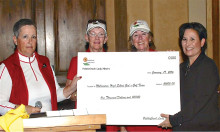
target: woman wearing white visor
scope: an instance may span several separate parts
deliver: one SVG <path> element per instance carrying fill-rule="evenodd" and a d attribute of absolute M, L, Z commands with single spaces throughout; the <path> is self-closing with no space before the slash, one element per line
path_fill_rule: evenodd
<path fill-rule="evenodd" d="M 85 49 L 86 47 L 86 52 L 106 52 L 108 47 L 106 43 L 108 39 L 107 34 L 106 27 L 106 23 L 104 20 L 98 19 L 91 19 L 93 20 L 89 20 L 87 26 L 85 37 L 86 42 Z M 67 78 L 66 86 L 68 86 L 76 76 L 77 74 L 77 56 L 72 58 L 68 71 Z M 77 93 L 76 91 L 71 97 L 72 102 L 73 101 L 76 101 Z M 77 108 L 77 103 L 75 103 L 75 108 Z"/>

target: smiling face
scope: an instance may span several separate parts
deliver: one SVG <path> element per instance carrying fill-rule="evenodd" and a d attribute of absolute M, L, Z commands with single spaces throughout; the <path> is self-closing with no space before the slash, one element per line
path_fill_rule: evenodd
<path fill-rule="evenodd" d="M 141 52 L 145 51 L 149 51 L 149 34 L 147 32 L 141 31 L 137 30 L 139 31 L 134 32 L 133 36 L 132 34 L 132 40 L 131 38 L 132 43 L 135 47 L 137 50 L 137 51 Z"/>
<path fill-rule="evenodd" d="M 96 28 L 91 29 L 88 33 L 88 36 L 86 33 L 85 38 L 88 43 L 89 41 L 89 48 L 91 52 L 102 52 L 103 50 L 103 46 L 107 41 L 108 37 L 106 36 L 105 31 L 101 28 L 98 27 Z"/>
<path fill-rule="evenodd" d="M 37 43 L 37 37 L 36 28 L 32 25 L 25 25 L 20 28 L 20 31 L 18 37 L 14 36 L 13 39 L 14 42 L 17 46 L 17 48 L 19 52 L 20 53 L 25 56 L 30 57 L 32 56 L 35 51 Z"/>
<path fill-rule="evenodd" d="M 203 47 L 205 42 L 205 39 L 200 40 L 198 33 L 193 29 L 186 29 L 184 33 L 183 38 L 181 41 L 181 43 L 183 50 L 184 54 L 189 57 L 190 63 L 191 64 L 195 61 L 200 54 L 201 52 L 201 47 Z"/>

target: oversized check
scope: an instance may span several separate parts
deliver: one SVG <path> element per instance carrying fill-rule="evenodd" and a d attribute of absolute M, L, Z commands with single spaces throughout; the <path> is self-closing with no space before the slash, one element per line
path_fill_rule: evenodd
<path fill-rule="evenodd" d="M 78 76 L 82 76 L 82 79 L 77 82 L 77 109 L 86 109 L 89 114 L 106 114 L 107 118 L 107 125 L 157 125 L 165 119 L 160 117 L 160 113 L 170 114 L 174 114 L 181 110 L 180 109 L 179 62 L 179 52 L 174 51 L 170 52 L 95 52 L 78 52 Z"/>

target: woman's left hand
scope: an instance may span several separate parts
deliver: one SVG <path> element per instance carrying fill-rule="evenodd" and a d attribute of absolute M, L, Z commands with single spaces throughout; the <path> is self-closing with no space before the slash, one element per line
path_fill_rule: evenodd
<path fill-rule="evenodd" d="M 77 77 L 79 76 L 75 75 L 72 81 L 69 86 L 70 86 L 73 91 L 72 92 L 72 93 L 76 91 L 77 87 L 77 81 L 81 79 L 83 77 L 81 76 Z"/>
<path fill-rule="evenodd" d="M 165 129 L 170 128 L 173 126 L 170 124 L 169 118 L 169 115 L 167 114 L 161 114 L 161 118 L 162 117 L 166 118 L 163 122 L 158 125 L 159 126 L 163 128 L 167 128 Z"/>
<path fill-rule="evenodd" d="M 79 76 L 78 78 L 76 74 L 75 76 L 69 85 L 67 85 L 64 89 L 64 93 L 63 93 L 66 98 L 73 94 L 77 89 L 77 81 L 81 79 L 83 77 Z"/>

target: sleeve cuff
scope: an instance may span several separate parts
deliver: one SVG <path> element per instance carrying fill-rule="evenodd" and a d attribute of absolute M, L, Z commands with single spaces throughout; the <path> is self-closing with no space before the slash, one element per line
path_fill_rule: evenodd
<path fill-rule="evenodd" d="M 182 115 L 181 117 L 178 113 L 174 115 L 170 115 L 169 117 L 170 123 L 172 126 L 172 127 L 181 126 L 182 124 Z"/>
<path fill-rule="evenodd" d="M 63 101 L 63 100 L 71 98 L 70 97 L 70 96 L 66 98 L 63 93 L 64 88 L 59 88 L 57 91 L 57 102 Z"/>

